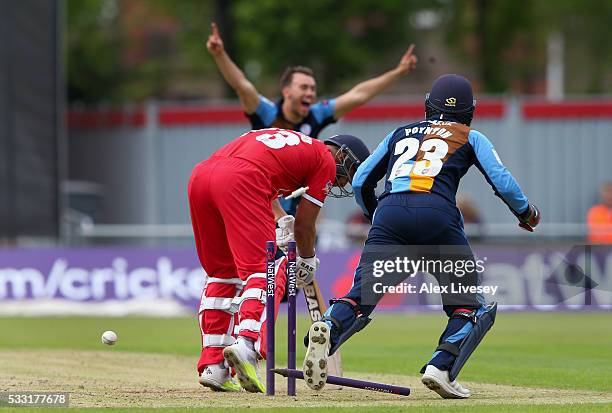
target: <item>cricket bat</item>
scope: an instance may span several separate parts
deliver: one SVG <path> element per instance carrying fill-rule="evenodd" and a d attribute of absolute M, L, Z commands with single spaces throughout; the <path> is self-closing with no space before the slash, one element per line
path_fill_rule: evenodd
<path fill-rule="evenodd" d="M 316 280 L 313 280 L 312 284 L 306 285 L 303 289 L 304 295 L 308 309 L 309 315 L 312 323 L 320 320 L 327 309 L 327 305 Z M 328 374 L 336 376 L 342 376 L 341 356 L 339 350 L 328 358 Z"/>

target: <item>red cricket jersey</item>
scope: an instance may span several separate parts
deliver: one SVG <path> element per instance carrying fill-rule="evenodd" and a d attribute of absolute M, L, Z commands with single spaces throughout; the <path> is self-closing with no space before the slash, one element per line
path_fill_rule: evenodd
<path fill-rule="evenodd" d="M 249 161 L 259 168 L 270 178 L 272 194 L 286 196 L 300 187 L 310 187 L 303 196 L 317 205 L 322 206 L 326 196 L 333 184 L 336 174 L 336 163 L 331 153 L 322 142 L 311 138 L 299 132 L 274 128 L 249 131 L 218 150 L 212 156 L 239 158 Z"/>

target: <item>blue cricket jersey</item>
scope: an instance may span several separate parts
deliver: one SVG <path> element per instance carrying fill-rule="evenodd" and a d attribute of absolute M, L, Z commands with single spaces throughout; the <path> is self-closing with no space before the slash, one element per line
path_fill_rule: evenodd
<path fill-rule="evenodd" d="M 335 103 L 335 99 L 326 100 L 320 101 L 310 106 L 308 114 L 300 123 L 296 124 L 290 122 L 283 117 L 282 108 L 283 99 L 279 100 L 276 104 L 263 96 L 259 95 L 260 102 L 255 112 L 247 115 L 251 123 L 252 129 L 260 129 L 274 127 L 298 131 L 313 138 L 317 138 L 322 129 L 326 126 L 337 121 L 334 117 Z"/>
<path fill-rule="evenodd" d="M 460 180 L 472 165 L 476 165 L 495 192 L 516 216 L 528 208 L 528 201 L 515 179 L 503 164 L 492 144 L 484 134 L 465 125 L 455 122 L 429 119 L 400 127 L 389 133 L 370 156 L 359 166 L 352 183 L 355 193 L 356 200 L 367 216 L 372 217 L 378 201 L 389 194 L 400 193 L 411 193 L 434 194 L 455 206 L 455 197 Z M 385 176 L 385 190 L 377 200 L 374 192 L 377 182 Z"/>

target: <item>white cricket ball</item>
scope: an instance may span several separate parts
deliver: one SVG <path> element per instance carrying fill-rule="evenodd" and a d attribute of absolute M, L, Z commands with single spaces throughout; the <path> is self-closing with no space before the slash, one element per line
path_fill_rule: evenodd
<path fill-rule="evenodd" d="M 117 334 L 113 331 L 108 330 L 110 331 L 105 331 L 102 335 L 101 340 L 103 344 L 110 345 L 114 345 L 117 341 Z"/>

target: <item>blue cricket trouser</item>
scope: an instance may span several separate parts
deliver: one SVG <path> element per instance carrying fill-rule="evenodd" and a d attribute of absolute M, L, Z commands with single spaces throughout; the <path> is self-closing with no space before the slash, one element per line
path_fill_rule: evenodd
<path fill-rule="evenodd" d="M 456 206 L 439 196 L 431 194 L 400 193 L 387 195 L 379 201 L 364 249 L 398 246 L 422 246 L 429 251 L 428 258 L 432 258 L 431 251 L 436 250 L 436 246 L 463 246 L 461 250 L 474 259 L 463 229 L 463 220 Z M 448 324 L 438 343 L 448 342 L 458 345 L 472 328 L 472 322 L 464 318 L 451 317 L 456 310 L 461 309 L 477 311 L 483 306 L 484 300 L 482 296 L 476 294 L 469 296 L 460 305 L 448 304 L 443 299 L 444 309 L 449 318 Z M 340 329 L 329 321 L 332 343 L 336 343 L 342 331 L 346 331 L 356 319 L 356 313 L 346 304 L 333 304 L 326 313 L 341 325 Z M 359 304 L 359 311 L 364 316 L 369 316 L 377 305 L 370 300 L 366 303 L 362 302 L 362 274 L 367 266 L 363 254 L 356 272 L 350 292 L 345 296 Z M 435 351 L 428 364 L 432 364 L 442 370 L 449 370 L 456 357 L 446 351 Z"/>

